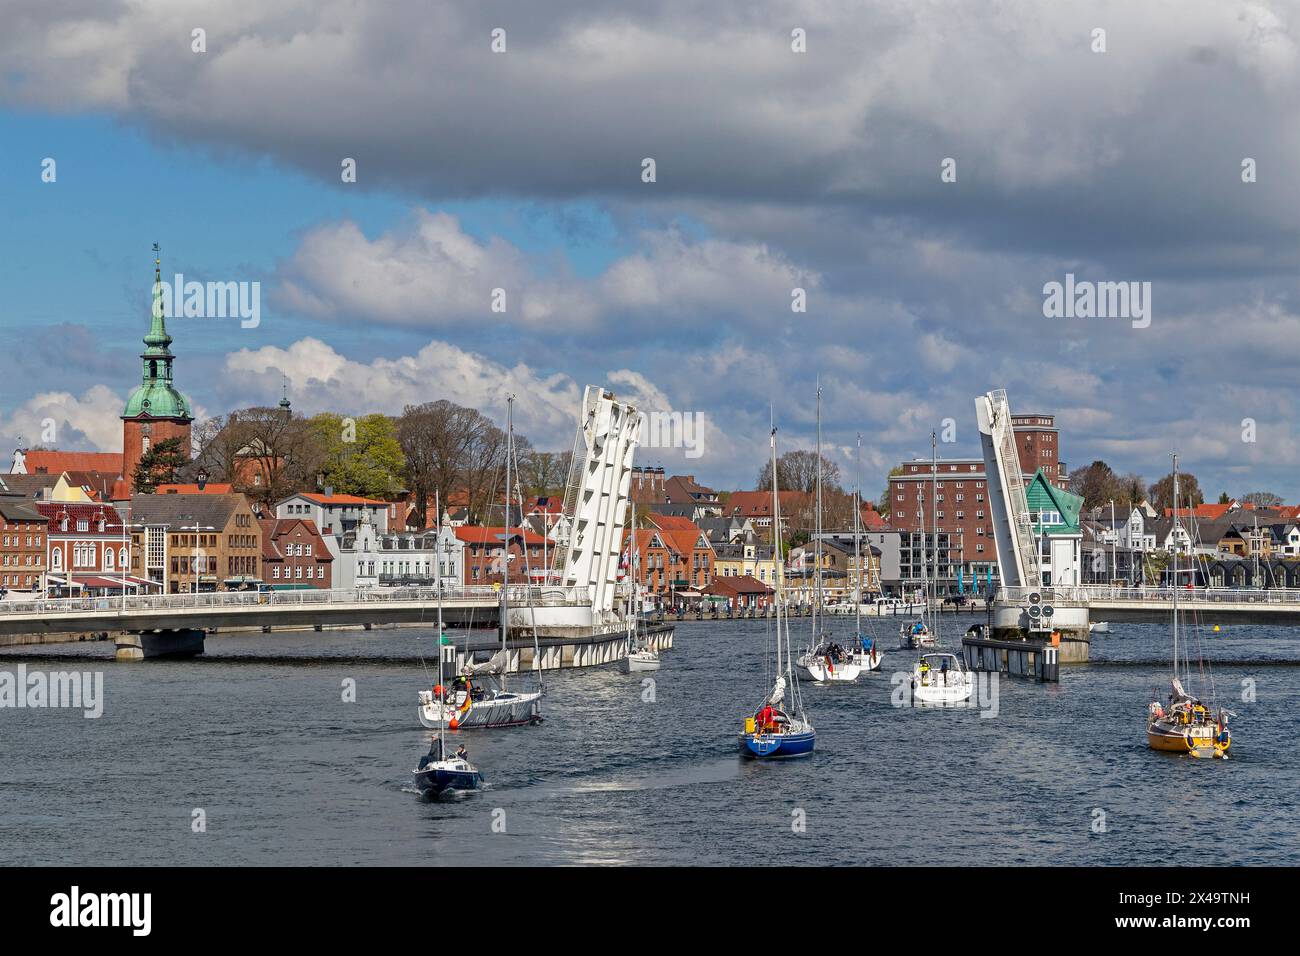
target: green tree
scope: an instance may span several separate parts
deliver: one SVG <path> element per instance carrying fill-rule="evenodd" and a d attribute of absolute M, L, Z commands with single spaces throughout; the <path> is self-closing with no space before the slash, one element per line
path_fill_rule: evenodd
<path fill-rule="evenodd" d="M 188 457 L 179 436 L 158 441 L 142 454 L 132 475 L 133 486 L 137 493 L 153 495 L 158 485 L 174 483 L 177 479 L 177 473 L 188 463 Z"/>
<path fill-rule="evenodd" d="M 1172 472 L 1150 486 L 1149 497 L 1151 505 L 1161 514 L 1165 508 L 1173 508 L 1173 476 Z M 1182 508 L 1193 507 L 1204 503 L 1204 498 L 1197 480 L 1193 473 L 1179 473 L 1180 497 L 1178 506 Z"/>
<path fill-rule="evenodd" d="M 386 500 L 402 489 L 406 461 L 397 434 L 397 422 L 383 414 L 370 414 L 354 419 L 333 413 L 323 413 L 311 418 L 309 425 L 324 447 L 324 460 L 321 471 L 325 484 L 334 488 L 336 492 Z"/>

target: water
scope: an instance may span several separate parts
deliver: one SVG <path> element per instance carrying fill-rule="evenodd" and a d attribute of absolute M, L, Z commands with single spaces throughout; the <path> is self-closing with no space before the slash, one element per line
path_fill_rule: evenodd
<path fill-rule="evenodd" d="M 814 758 L 772 765 L 738 760 L 734 735 L 764 694 L 762 652 L 771 625 L 755 622 L 684 622 L 657 675 L 626 675 L 611 669 L 550 673 L 541 727 L 459 734 L 490 785 L 483 793 L 428 803 L 410 789 L 411 771 L 428 741 L 416 718 L 416 693 L 424 680 L 416 655 L 431 648 L 433 632 L 410 629 L 210 637 L 202 660 L 115 665 L 110 644 L 21 649 L 0 660 L 0 671 L 26 660 L 30 668 L 103 667 L 106 713 L 96 721 L 66 710 L 0 710 L 0 840 L 7 864 L 194 865 L 325 864 L 948 864 L 1300 864 L 1296 806 L 1300 780 L 1294 743 L 1300 730 L 1300 631 L 1237 626 L 1205 637 L 1219 692 L 1238 713 L 1231 761 L 1200 761 L 1148 751 L 1143 717 L 1153 686 L 1166 684 L 1167 627 L 1116 624 L 1111 635 L 1095 635 L 1092 665 L 1064 668 L 1059 686 L 1003 679 L 997 718 L 980 718 L 978 710 L 910 710 L 890 706 L 890 675 L 916 658 L 894 648 L 894 624 L 881 623 L 884 669 L 852 686 L 804 688 L 818 736 Z M 1257 703 L 1238 702 L 1246 679 L 1255 681 Z M 655 702 L 642 702 L 645 676 L 654 677 Z M 344 680 L 356 681 L 356 703 L 342 701 Z M 206 832 L 191 831 L 196 807 L 206 814 Z"/>

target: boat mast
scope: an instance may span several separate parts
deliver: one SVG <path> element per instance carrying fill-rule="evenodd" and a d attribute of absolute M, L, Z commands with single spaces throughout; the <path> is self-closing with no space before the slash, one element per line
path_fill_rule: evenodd
<path fill-rule="evenodd" d="M 503 662 L 501 677 L 501 688 L 505 691 L 508 669 L 508 653 L 507 646 L 509 601 L 508 594 L 509 580 L 510 540 L 511 460 L 513 456 L 513 406 L 514 396 L 510 394 L 507 398 L 507 438 L 505 472 L 505 497 L 502 600 L 500 607 Z"/>
<path fill-rule="evenodd" d="M 928 613 L 931 599 L 931 586 L 936 598 L 938 593 L 938 572 L 939 566 L 937 510 L 937 437 L 936 432 L 932 430 L 931 438 L 932 448 L 932 504 L 931 513 L 933 558 L 934 562 L 933 587 L 927 579 L 926 606 Z M 936 613 L 932 618 L 934 640 L 937 646 L 939 639 L 939 619 Z"/>
<path fill-rule="evenodd" d="M 1178 678 L 1178 554 L 1181 545 L 1179 531 L 1180 527 L 1178 514 L 1179 486 L 1177 463 L 1177 454 L 1172 456 L 1173 468 L 1172 472 L 1173 480 L 1173 528 L 1174 548 L 1172 564 L 1173 569 L 1172 618 L 1173 642 L 1173 666 L 1174 680 Z"/>
<path fill-rule="evenodd" d="M 435 489 L 435 508 L 436 514 L 435 531 L 435 563 L 437 606 L 437 636 L 436 643 L 438 654 L 438 684 L 439 692 L 444 698 L 440 703 L 443 709 L 440 713 L 439 730 L 440 738 L 439 759 L 446 759 L 445 746 L 445 734 L 446 724 L 444 677 L 442 572 L 440 547 L 441 525 L 440 492 Z"/>
<path fill-rule="evenodd" d="M 816 483 L 814 556 L 815 564 L 815 592 L 812 627 L 812 639 L 814 648 L 818 641 L 818 615 L 822 605 L 822 456 L 821 429 L 821 388 L 818 380 L 816 394 Z"/>
<path fill-rule="evenodd" d="M 777 474 L 776 439 L 777 429 L 774 423 L 771 428 L 770 437 L 772 477 L 773 544 L 775 553 L 777 573 L 776 606 L 776 675 L 782 675 L 782 659 L 781 612 L 783 593 L 782 583 L 783 575 L 782 571 L 783 565 L 781 550 L 781 526 Z"/>
<path fill-rule="evenodd" d="M 857 445 L 855 459 L 855 487 L 853 499 L 854 515 L 854 534 L 855 580 L 854 584 L 856 628 L 860 638 L 862 628 L 861 615 L 862 594 L 861 587 L 862 574 L 860 540 L 861 501 L 860 492 L 860 468 L 861 432 L 857 433 Z"/>

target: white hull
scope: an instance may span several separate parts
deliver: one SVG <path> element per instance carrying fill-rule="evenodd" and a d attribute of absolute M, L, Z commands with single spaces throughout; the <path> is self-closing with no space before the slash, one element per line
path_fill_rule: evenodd
<path fill-rule="evenodd" d="M 880 669 L 883 659 L 883 654 L 877 650 L 871 656 L 861 652 L 851 655 L 851 661 L 859 667 L 862 672 L 870 672 Z"/>
<path fill-rule="evenodd" d="M 974 688 L 973 675 L 963 672 L 949 672 L 946 676 L 932 672 L 923 680 L 919 673 L 914 671 L 913 678 L 913 696 L 916 702 L 927 704 L 947 704 L 964 702 L 972 696 Z"/>
<path fill-rule="evenodd" d="M 464 703 L 436 701 L 431 691 L 419 692 L 419 717 L 423 726 L 430 729 L 468 729 L 515 726 L 533 722 L 540 719 L 541 690 L 527 693 L 497 693 L 479 701 L 470 701 L 467 708 Z"/>
<path fill-rule="evenodd" d="M 862 672 L 862 668 L 851 660 L 831 665 L 823 658 L 806 655 L 799 658 L 798 667 L 801 677 L 820 683 L 848 683 L 856 681 Z"/>
<path fill-rule="evenodd" d="M 625 673 L 656 671 L 660 669 L 661 664 L 659 656 L 656 652 L 651 651 L 631 652 L 622 662 L 622 668 Z"/>

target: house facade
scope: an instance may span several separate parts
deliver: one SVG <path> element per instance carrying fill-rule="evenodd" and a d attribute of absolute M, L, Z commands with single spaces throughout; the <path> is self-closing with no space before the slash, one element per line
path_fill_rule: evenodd
<path fill-rule="evenodd" d="M 45 589 L 48 520 L 38 511 L 34 504 L 16 498 L 0 497 L 0 592 L 29 592 L 42 595 Z"/>
<path fill-rule="evenodd" d="M 272 588 L 282 590 L 308 588 L 328 589 L 333 586 L 333 568 L 334 558 L 311 519 L 298 518 L 282 519 L 260 519 L 262 550 L 261 579 Z"/>
<path fill-rule="evenodd" d="M 168 594 L 254 589 L 262 583 L 262 527 L 248 499 L 242 494 L 220 495 L 150 494 L 132 496 L 127 517 L 131 540 L 130 555 L 132 574 L 159 583 Z"/>

